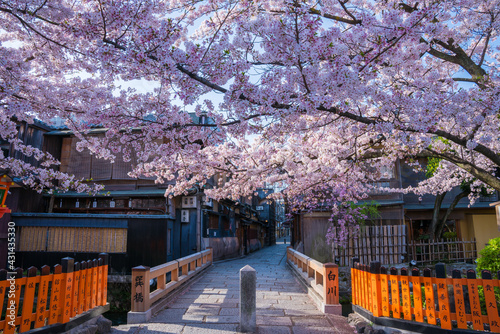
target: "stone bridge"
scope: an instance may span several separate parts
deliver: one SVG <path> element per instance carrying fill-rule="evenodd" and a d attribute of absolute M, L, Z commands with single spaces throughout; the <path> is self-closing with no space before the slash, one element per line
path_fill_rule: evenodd
<path fill-rule="evenodd" d="M 247 264 L 255 269 L 257 273 L 256 291 L 257 333 L 290 334 L 315 333 L 319 334 L 332 333 L 352 333 L 356 331 L 347 323 L 347 318 L 337 315 L 324 314 L 317 309 L 316 304 L 312 301 L 303 285 L 299 281 L 286 263 L 286 245 L 281 238 L 276 245 L 265 248 L 242 258 L 215 263 L 193 282 L 164 308 L 151 318 L 148 323 L 115 326 L 112 330 L 112 334 L 181 333 L 185 334 L 208 333 L 239 333 L 239 270 Z"/>

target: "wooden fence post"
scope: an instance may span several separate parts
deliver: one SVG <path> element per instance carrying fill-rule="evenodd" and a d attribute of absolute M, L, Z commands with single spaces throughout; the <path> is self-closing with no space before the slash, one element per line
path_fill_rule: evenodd
<path fill-rule="evenodd" d="M 49 325 L 54 324 L 58 322 L 58 318 L 62 303 L 61 293 L 62 279 L 62 266 L 58 264 L 54 266 L 52 280 L 51 293 L 50 306 Z"/>
<path fill-rule="evenodd" d="M 330 305 L 339 304 L 339 288 L 338 269 L 338 265 L 333 263 L 324 263 L 323 281 L 323 285 L 325 300 L 325 304 Z"/>
<path fill-rule="evenodd" d="M 101 298 L 101 303 L 100 305 L 102 306 L 107 304 L 108 281 L 109 261 L 109 254 L 105 253 L 100 253 L 99 255 L 99 259 L 102 259 L 102 274 L 101 289 L 102 293 Z"/>
<path fill-rule="evenodd" d="M 15 331 L 15 322 L 17 322 L 17 315 L 19 310 L 19 306 L 21 291 L 21 285 L 18 283 L 23 276 L 23 270 L 20 268 L 17 268 L 13 277 L 10 273 L 10 278 L 7 279 L 9 287 L 8 294 L 8 300 L 5 325 L 3 334 L 13 334 Z M 14 292 L 12 297 L 11 292 Z M 10 291 L 12 287 L 13 291 Z M 10 318 L 7 317 L 10 316 Z"/>
<path fill-rule="evenodd" d="M 0 269 L 0 296 L 2 296 L 2 301 L 0 304 L 0 314 L 3 314 L 3 309 L 4 303 L 3 301 L 6 295 L 7 295 L 8 287 L 7 274 L 7 270 L 3 269 Z M 1 326 L 0 329 L 2 329 Z"/>
<path fill-rule="evenodd" d="M 93 267 L 93 261 L 88 259 L 87 263 L 86 284 L 86 299 L 85 297 L 86 305 L 86 310 L 88 310 L 92 308 L 92 287 Z"/>
<path fill-rule="evenodd" d="M 102 294 L 102 290 L 103 270 L 103 259 L 99 258 L 97 261 L 98 265 L 97 270 L 97 281 L 96 288 L 97 292 L 96 297 L 96 306 L 100 306 L 101 304 Z"/>
<path fill-rule="evenodd" d="M 377 317 L 381 317 L 381 311 L 380 278 L 380 267 L 381 265 L 379 261 L 370 261 L 370 271 L 369 278 L 370 276 L 371 296 L 372 298 L 371 309 L 373 316 Z"/>
<path fill-rule="evenodd" d="M 132 268 L 132 289 L 131 298 L 132 312 L 146 312 L 150 308 L 149 297 L 149 277 L 150 267 L 143 266 L 140 266 Z"/>
<path fill-rule="evenodd" d="M 45 323 L 45 312 L 47 308 L 48 291 L 49 283 L 51 279 L 50 272 L 50 266 L 44 265 L 41 269 L 41 279 L 39 284 L 37 300 L 37 306 L 36 315 L 35 328 L 42 327 Z"/>
<path fill-rule="evenodd" d="M 80 313 L 78 313 L 79 308 L 78 304 L 82 302 L 79 299 L 79 295 L 81 278 L 81 266 L 80 262 L 75 262 L 74 265 L 74 277 L 73 284 L 74 282 L 73 291 L 73 297 L 72 304 L 71 317 L 73 317 Z"/>
<path fill-rule="evenodd" d="M 477 279 L 476 272 L 472 269 L 467 270 L 467 277 L 469 297 L 470 306 L 472 318 L 473 330 L 482 330 L 484 329 L 481 311 L 480 301 L 479 297 Z"/>
<path fill-rule="evenodd" d="M 61 313 L 59 318 L 59 322 L 64 323 L 68 322 L 71 316 L 72 298 L 73 293 L 72 289 L 73 285 L 74 267 L 74 259 L 67 257 L 62 259 L 61 263 L 62 267 L 62 283 L 61 288 L 62 308 Z"/>
<path fill-rule="evenodd" d="M 87 263 L 86 261 L 82 261 L 80 265 L 80 274 L 79 295 L 79 306 L 78 304 L 80 314 L 87 310 L 86 305 L 87 307 L 86 292 L 85 294 L 86 288 L 87 267 Z"/>
<path fill-rule="evenodd" d="M 371 301 L 370 286 L 368 278 L 369 273 L 368 275 L 369 269 L 368 271 L 367 265 L 361 264 L 363 289 L 364 291 L 364 305 L 363 307 L 368 310 L 371 311 Z"/>
<path fill-rule="evenodd" d="M 424 277 L 423 280 L 425 288 L 426 308 L 427 322 L 432 325 L 436 325 L 436 313 L 434 295 L 434 288 L 433 281 L 431 277 L 431 269 L 425 268 L 423 272 Z"/>
<path fill-rule="evenodd" d="M 355 305 L 359 305 L 359 300 L 358 281 L 358 277 L 357 273 L 356 264 L 360 262 L 358 257 L 354 257 L 352 258 L 351 277 L 351 283 L 352 303 Z"/>
<path fill-rule="evenodd" d="M 403 318 L 406 320 L 412 320 L 411 309 L 410 290 L 408 272 L 407 268 L 401 268 L 400 272 L 401 280 L 402 301 L 403 309 Z"/>
<path fill-rule="evenodd" d="M 381 304 L 381 308 L 382 316 L 386 317 L 390 317 L 389 292 L 389 284 L 388 279 L 387 270 L 383 265 L 380 269 L 380 284 Z"/>
<path fill-rule="evenodd" d="M 37 273 L 37 268 L 32 266 L 27 271 L 27 277 L 23 301 L 23 305 L 21 317 L 21 323 L 19 332 L 21 333 L 30 330 L 31 326 L 31 320 L 33 307 L 35 296 L 35 287 L 37 279 L 36 275 Z"/>
<path fill-rule="evenodd" d="M 435 267 L 436 273 L 436 280 L 438 297 L 439 303 L 439 307 L 441 328 L 452 330 L 452 325 L 450 317 L 449 301 L 448 294 L 448 290 L 446 276 L 446 271 L 445 264 L 441 263 L 437 263 Z"/>
<path fill-rule="evenodd" d="M 461 272 L 456 269 L 452 271 L 453 287 L 455 303 L 455 311 L 457 319 L 457 327 L 461 329 L 467 329 L 467 325 L 465 309 L 464 297 Z"/>
<path fill-rule="evenodd" d="M 95 259 L 91 262 L 93 263 L 92 268 L 92 274 L 91 279 L 92 287 L 91 304 L 91 308 L 93 308 L 97 306 L 97 295 L 98 275 L 98 268 L 99 264 L 97 259 Z"/>
<path fill-rule="evenodd" d="M 413 291 L 414 309 L 415 321 L 422 322 L 423 322 L 424 318 L 423 313 L 423 309 L 422 292 L 421 288 L 422 286 L 420 274 L 420 270 L 417 268 L 412 268 L 411 274 L 412 273 L 411 281 L 413 284 Z"/>
<path fill-rule="evenodd" d="M 489 322 L 491 332 L 500 333 L 500 319 L 498 315 L 498 311 L 495 296 L 494 290 L 494 286 L 492 283 L 492 277 L 491 272 L 487 270 L 484 270 L 480 273 L 483 280 L 483 289 L 485 298 L 486 306 Z"/>
<path fill-rule="evenodd" d="M 401 319 L 400 297 L 399 282 L 398 284 L 399 279 L 397 269 L 398 268 L 392 267 L 390 269 L 390 275 L 389 277 L 391 293 L 391 302 L 393 314 L 393 318 L 397 319 Z"/>

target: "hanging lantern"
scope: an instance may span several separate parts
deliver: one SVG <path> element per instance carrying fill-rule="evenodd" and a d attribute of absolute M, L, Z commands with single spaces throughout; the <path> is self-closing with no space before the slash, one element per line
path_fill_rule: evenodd
<path fill-rule="evenodd" d="M 5 213 L 9 213 L 12 211 L 6 207 L 5 202 L 10 186 L 14 183 L 12 182 L 6 182 L 0 181 L 0 218 L 2 218 Z M 3 178 L 4 178 L 8 177 L 4 175 Z"/>

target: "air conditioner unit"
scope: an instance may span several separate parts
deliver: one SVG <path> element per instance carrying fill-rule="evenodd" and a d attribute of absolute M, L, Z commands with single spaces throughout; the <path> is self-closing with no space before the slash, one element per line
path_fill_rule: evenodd
<path fill-rule="evenodd" d="M 189 210 L 181 210 L 181 223 L 189 223 Z"/>
<path fill-rule="evenodd" d="M 186 196 L 182 198 L 182 208 L 196 208 L 196 196 Z"/>
<path fill-rule="evenodd" d="M 213 207 L 213 200 L 210 198 L 205 197 L 203 201 L 202 200 L 202 205 L 203 205 L 207 207 Z"/>

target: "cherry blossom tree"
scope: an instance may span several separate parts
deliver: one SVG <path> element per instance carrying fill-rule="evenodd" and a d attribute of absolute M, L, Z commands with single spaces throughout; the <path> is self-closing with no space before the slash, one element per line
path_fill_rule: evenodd
<path fill-rule="evenodd" d="M 179 1 L 175 0 L 122 1 L 0 0 L 1 35 L 0 58 L 0 137 L 15 144 L 17 150 L 43 158 L 49 168 L 54 159 L 23 145 L 17 140 L 15 121 L 32 121 L 36 118 L 48 123 L 57 115 L 80 138 L 79 148 L 88 148 L 95 156 L 112 161 L 120 151 L 127 160 L 134 154 L 138 162 L 132 174 L 155 176 L 158 182 L 176 181 L 167 192 L 179 194 L 194 186 L 203 186 L 210 176 L 225 176 L 218 188 L 205 190 L 213 198 L 241 199 L 266 184 L 283 183 L 287 198 L 301 207 L 357 200 L 365 196 L 369 182 L 381 177 L 371 169 L 392 164 L 397 160 L 423 156 L 441 159 L 441 168 L 412 192 L 444 192 L 466 180 L 473 180 L 471 187 L 500 190 L 500 180 L 494 172 L 500 166 L 499 115 L 499 1 L 473 0 L 415 1 L 399 0 L 248 1 L 244 0 Z M 43 173 L 0 156 L 0 166 L 38 175 L 32 183 L 48 186 L 55 178 L 81 187 L 86 185 L 50 169 Z M 105 139 L 86 136 L 88 129 L 96 125 L 108 128 Z M 152 89 L 146 93 L 130 88 L 138 79 L 151 84 Z M 211 122 L 195 123 L 187 112 L 205 115 Z"/>

